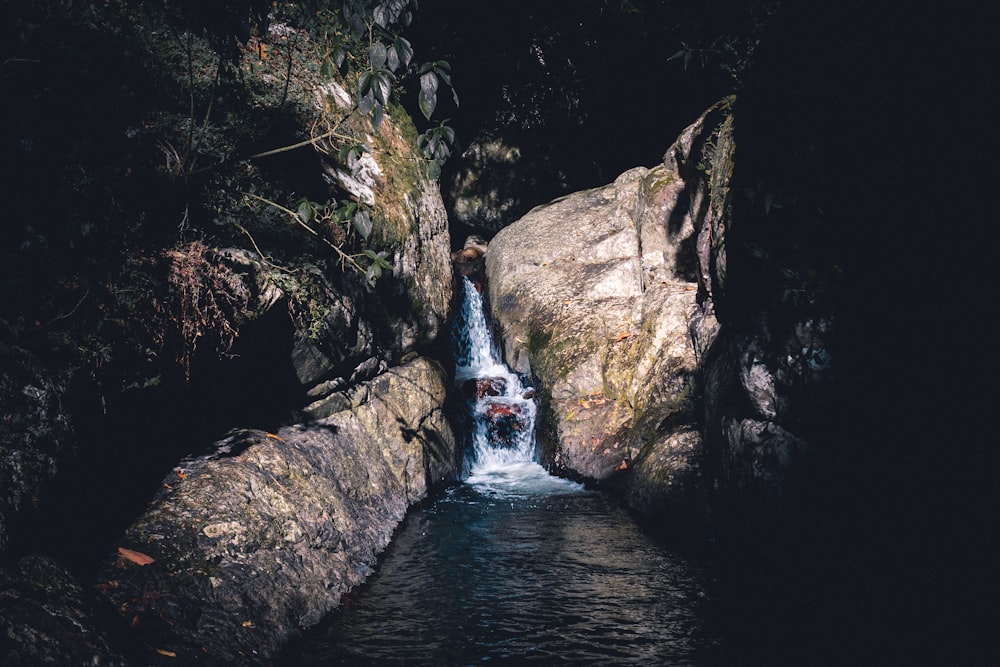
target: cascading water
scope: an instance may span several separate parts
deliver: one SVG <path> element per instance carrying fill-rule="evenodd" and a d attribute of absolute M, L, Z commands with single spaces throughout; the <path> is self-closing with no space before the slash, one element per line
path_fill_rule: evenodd
<path fill-rule="evenodd" d="M 485 318 L 481 295 L 467 278 L 462 278 L 463 305 L 452 331 L 456 349 L 456 382 L 467 399 L 471 416 L 470 439 L 466 460 L 466 482 L 481 491 L 499 495 L 533 493 L 570 493 L 583 491 L 583 486 L 549 475 L 537 462 L 534 431 L 536 410 L 533 389 L 526 387 L 519 376 L 506 367 L 498 354 Z"/>

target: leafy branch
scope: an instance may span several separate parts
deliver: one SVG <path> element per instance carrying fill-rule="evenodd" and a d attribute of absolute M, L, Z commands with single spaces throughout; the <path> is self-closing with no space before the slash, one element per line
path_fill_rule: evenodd
<path fill-rule="evenodd" d="M 374 286 L 376 280 L 382 276 L 384 270 L 393 268 L 387 260 L 388 253 L 384 251 L 377 252 L 367 249 L 355 254 L 349 254 L 312 227 L 311 223 L 316 224 L 349 225 L 364 238 L 367 238 L 372 230 L 371 207 L 363 202 L 350 202 L 319 204 L 304 198 L 299 202 L 297 210 L 293 210 L 265 197 L 249 192 L 242 192 L 246 206 L 251 206 L 251 199 L 270 205 L 285 214 L 295 223 L 335 251 L 339 258 L 342 270 L 347 267 L 364 276 L 366 284 L 370 287 Z M 263 255 L 258 247 L 254 244 L 259 254 Z"/>

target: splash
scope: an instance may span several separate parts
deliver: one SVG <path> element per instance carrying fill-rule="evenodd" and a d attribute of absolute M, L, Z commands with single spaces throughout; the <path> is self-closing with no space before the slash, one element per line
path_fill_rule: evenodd
<path fill-rule="evenodd" d="M 466 459 L 466 482 L 482 492 L 492 495 L 512 495 L 574 493 L 583 489 L 580 485 L 549 475 L 537 461 L 535 434 L 536 405 L 533 399 L 534 390 L 524 384 L 521 378 L 506 367 L 498 353 L 485 317 L 481 295 L 467 278 L 462 279 L 463 305 L 453 331 L 456 353 L 456 382 L 467 400 L 471 418 L 471 440 Z"/>

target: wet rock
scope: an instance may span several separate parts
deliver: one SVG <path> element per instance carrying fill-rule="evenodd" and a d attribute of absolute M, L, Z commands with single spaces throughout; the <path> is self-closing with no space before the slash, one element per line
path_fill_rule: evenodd
<path fill-rule="evenodd" d="M 119 546 L 153 559 L 145 564 L 134 559 L 110 558 L 101 572 L 102 589 L 153 656 L 157 648 L 175 653 L 180 661 L 210 664 L 263 664 L 297 631 L 314 624 L 338 605 L 342 594 L 365 579 L 410 504 L 425 498 L 431 485 L 455 478 L 459 456 L 443 410 L 445 374 L 437 364 L 422 357 L 381 374 L 348 400 L 348 408 L 317 420 L 280 429 L 277 433 L 241 431 L 219 443 L 215 453 L 185 462 L 167 477 L 147 512 L 127 531 Z"/>
<path fill-rule="evenodd" d="M 528 428 L 528 416 L 524 414 L 522 406 L 509 400 L 501 399 L 488 399 L 483 405 L 483 409 L 487 422 L 487 431 L 490 442 L 500 447 L 516 447 L 521 434 Z"/>
<path fill-rule="evenodd" d="M 460 250 L 452 252 L 451 259 L 459 274 L 465 276 L 470 276 L 475 274 L 482 269 L 483 251 L 477 248 L 464 248 Z"/>
<path fill-rule="evenodd" d="M 481 400 L 488 396 L 502 396 L 506 393 L 507 387 L 507 382 L 506 378 L 498 377 L 489 377 L 485 378 L 473 378 L 463 383 L 462 388 L 463 395 L 472 400 Z"/>

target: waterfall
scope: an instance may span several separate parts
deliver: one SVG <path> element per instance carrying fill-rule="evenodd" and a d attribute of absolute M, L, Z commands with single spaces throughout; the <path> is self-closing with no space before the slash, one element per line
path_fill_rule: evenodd
<path fill-rule="evenodd" d="M 535 434 L 536 407 L 533 388 L 525 386 L 521 378 L 506 366 L 498 353 L 485 317 L 481 295 L 467 278 L 462 277 L 463 305 L 452 329 L 456 352 L 456 383 L 466 399 L 470 418 L 470 443 L 467 449 L 465 466 L 466 482 L 479 490 L 492 495 L 505 495 L 571 493 L 581 491 L 583 486 L 549 475 L 537 461 Z"/>

